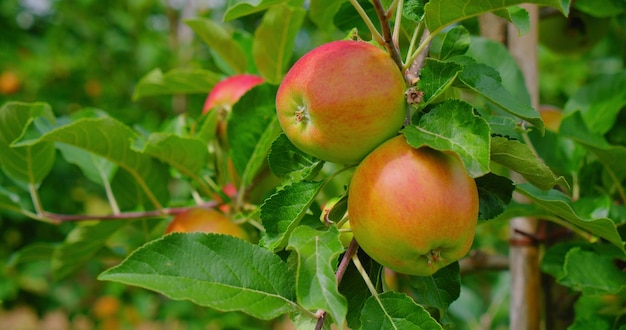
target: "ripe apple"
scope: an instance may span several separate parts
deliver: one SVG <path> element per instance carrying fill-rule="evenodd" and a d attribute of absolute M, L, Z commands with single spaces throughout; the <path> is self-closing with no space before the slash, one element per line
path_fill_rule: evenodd
<path fill-rule="evenodd" d="M 236 75 L 226 78 L 215 85 L 207 97 L 204 104 L 202 113 L 205 114 L 215 107 L 221 107 L 230 110 L 230 107 L 238 101 L 244 94 L 255 86 L 262 83 L 264 81 L 262 77 L 248 74 L 242 74 L 240 75 Z"/>
<path fill-rule="evenodd" d="M 313 49 L 298 60 L 288 72 L 279 86 L 276 99 L 277 114 L 282 129 L 291 142 L 302 151 L 323 160 L 343 164 L 356 164 L 380 144 L 395 135 L 403 124 L 406 115 L 405 84 L 402 74 L 387 52 L 373 45 L 362 41 L 342 40 L 328 43 Z"/>
<path fill-rule="evenodd" d="M 249 240 L 247 233 L 240 227 L 234 223 L 225 215 L 213 209 L 193 208 L 177 215 L 168 226 L 165 231 L 166 234 L 174 232 L 181 232 L 185 233 L 190 232 L 199 232 L 225 234 Z"/>
<path fill-rule="evenodd" d="M 478 216 L 479 202 L 477 187 L 474 180 L 467 174 L 462 163 L 456 154 L 438 151 L 427 147 L 413 148 L 406 141 L 404 136 L 398 136 L 381 145 L 365 158 L 356 169 L 349 186 L 348 205 L 349 218 L 354 236 L 363 250 L 380 264 L 400 273 L 423 276 L 430 276 L 439 269 L 463 257 L 469 250 L 473 241 Z"/>

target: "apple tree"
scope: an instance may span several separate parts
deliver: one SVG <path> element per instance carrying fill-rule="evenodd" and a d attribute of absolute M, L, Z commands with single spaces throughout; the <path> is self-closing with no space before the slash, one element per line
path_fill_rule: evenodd
<path fill-rule="evenodd" d="M 263 321 L 288 317 L 298 328 L 443 329 L 472 319 L 454 307 L 467 308 L 464 278 L 473 272 L 510 270 L 510 328 L 556 328 L 550 308 L 559 293 L 570 299 L 566 307 L 573 315 L 566 325 L 573 329 L 618 328 L 624 321 L 626 255 L 623 224 L 626 220 L 626 137 L 623 132 L 626 101 L 626 72 L 622 62 L 589 80 L 554 109 L 540 104 L 543 68 L 536 67 L 537 42 L 567 54 L 587 52 L 604 36 L 624 42 L 626 6 L 619 1 L 581 1 L 553 0 L 516 1 L 411 0 L 335 1 L 262 0 L 258 1 L 229 1 L 220 17 L 191 17 L 184 22 L 204 44 L 212 62 L 208 67 L 155 68 L 139 79 L 134 89 L 134 100 L 167 96 L 208 95 L 204 108 L 171 116 L 151 132 L 132 126 L 99 109 L 88 108 L 61 116 L 45 102 L 8 101 L 0 107 L 0 167 L 8 185 L 0 188 L 1 212 L 54 226 L 69 225 L 65 241 L 55 245 L 30 245 L 15 253 L 14 262 L 49 249 L 55 277 L 70 276 L 91 259 L 105 255 L 116 260 L 96 278 L 153 291 L 173 300 L 186 300 L 212 310 L 238 312 Z M 100 189 L 108 205 L 108 213 L 68 214 L 51 210 L 38 191 L 60 160 L 75 165 L 86 179 Z M 123 244 L 110 238 L 140 222 L 147 229 L 138 244 Z M 502 41 L 492 37 L 484 18 L 496 19 L 508 33 Z M 196 226 L 200 221 L 226 223 L 243 234 L 225 232 L 222 225 Z M 303 61 L 333 44 L 327 56 Z M 213 216 L 193 219 L 200 209 L 208 209 Z M 495 235 L 492 228 L 507 228 L 509 237 Z M 170 230 L 172 222 L 185 217 L 190 221 Z M 531 36 L 530 46 L 517 40 Z M 511 253 L 493 248 L 505 244 Z M 515 307 L 521 299 L 527 308 Z"/>

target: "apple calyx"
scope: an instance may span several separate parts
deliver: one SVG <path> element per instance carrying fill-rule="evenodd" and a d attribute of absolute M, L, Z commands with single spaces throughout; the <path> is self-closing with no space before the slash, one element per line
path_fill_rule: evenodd
<path fill-rule="evenodd" d="M 427 260 L 427 266 L 431 267 L 430 266 L 439 261 L 444 261 L 444 260 L 441 256 L 441 248 L 434 248 L 436 249 L 431 249 L 427 254 L 426 256 Z"/>
<path fill-rule="evenodd" d="M 305 105 L 299 105 L 298 104 L 297 109 L 295 112 L 295 119 L 297 123 L 300 123 L 304 121 L 309 121 L 310 117 L 309 108 Z"/>

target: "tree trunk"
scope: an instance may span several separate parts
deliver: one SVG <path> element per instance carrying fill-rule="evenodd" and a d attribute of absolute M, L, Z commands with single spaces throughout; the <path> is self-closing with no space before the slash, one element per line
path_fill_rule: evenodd
<path fill-rule="evenodd" d="M 511 243 L 509 252 L 511 281 L 510 324 L 510 330 L 532 330 L 540 328 L 541 318 L 541 278 L 539 266 L 539 251 L 536 240 L 532 239 L 537 235 L 538 220 L 529 218 L 521 217 L 512 219 L 510 223 L 510 232 Z M 522 5 L 529 12 L 531 27 L 527 34 L 519 36 L 516 28 L 510 24 L 508 30 L 508 46 L 512 55 L 516 60 L 525 78 L 526 85 L 531 98 L 531 104 L 535 109 L 539 109 L 538 68 L 537 50 L 538 40 L 538 25 L 539 11 L 537 5 Z"/>

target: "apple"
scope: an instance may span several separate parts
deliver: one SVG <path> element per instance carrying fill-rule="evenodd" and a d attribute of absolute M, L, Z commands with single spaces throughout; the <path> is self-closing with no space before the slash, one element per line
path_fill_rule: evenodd
<path fill-rule="evenodd" d="M 181 232 L 185 233 L 190 232 L 199 232 L 210 233 L 225 234 L 249 240 L 247 233 L 239 226 L 231 221 L 231 219 L 216 210 L 200 208 L 193 208 L 175 216 L 168 226 L 165 231 L 166 234 L 174 232 Z"/>
<path fill-rule="evenodd" d="M 479 200 L 476 182 L 467 173 L 456 153 L 438 151 L 427 147 L 413 148 L 406 141 L 402 134 L 387 141 L 367 156 L 358 166 L 350 182 L 348 200 L 348 212 L 353 234 L 362 249 L 380 264 L 397 272 L 411 275 L 430 276 L 440 269 L 466 255 L 472 244 L 477 224 Z"/>
<path fill-rule="evenodd" d="M 17 92 L 21 87 L 21 81 L 18 75 L 13 71 L 5 71 L 0 74 L 0 94 L 7 95 L 13 94 Z"/>
<path fill-rule="evenodd" d="M 294 145 L 304 152 L 325 161 L 343 164 L 356 164 L 381 143 L 396 135 L 403 123 L 406 116 L 405 83 L 401 72 L 387 52 L 367 42 L 348 40 L 341 40 L 328 43 L 311 50 L 298 60 L 286 74 L 277 91 L 276 105 L 279 122 L 285 134 Z"/>
<path fill-rule="evenodd" d="M 563 116 L 563 112 L 559 108 L 549 105 L 541 105 L 539 108 L 539 113 L 544 123 L 547 130 L 557 133 L 559 129 Z"/>
<path fill-rule="evenodd" d="M 264 82 L 263 78 L 259 76 L 247 74 L 242 74 L 229 77 L 221 81 L 215 85 L 207 97 L 204 104 L 202 113 L 205 114 L 216 107 L 220 107 L 229 110 L 244 94 L 255 86 Z"/>

